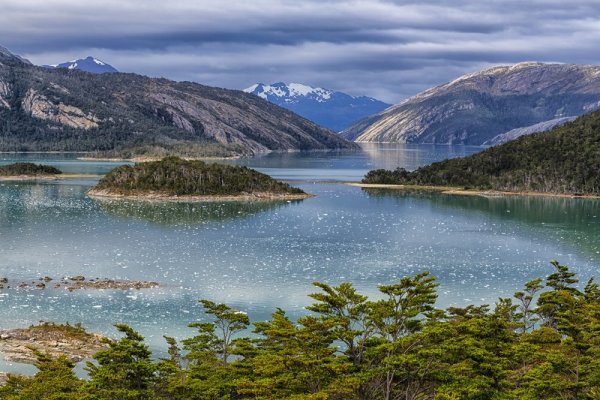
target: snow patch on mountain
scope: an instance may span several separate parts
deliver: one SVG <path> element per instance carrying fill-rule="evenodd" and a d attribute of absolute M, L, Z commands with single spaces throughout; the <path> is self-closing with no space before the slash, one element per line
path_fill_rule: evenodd
<path fill-rule="evenodd" d="M 254 94 L 268 101 L 290 110 L 320 125 L 339 132 L 362 118 L 380 112 L 391 105 L 372 98 L 363 96 L 353 96 L 319 87 L 314 87 L 299 83 L 288 83 L 279 82 L 268 85 L 259 82 L 243 90 L 246 92 Z"/>
<path fill-rule="evenodd" d="M 51 65 L 46 65 L 46 67 L 51 68 L 65 68 L 71 70 L 80 70 L 92 73 L 113 73 L 118 72 L 118 70 L 106 63 L 92 56 L 87 57 L 82 59 L 72 60 L 64 63 Z"/>

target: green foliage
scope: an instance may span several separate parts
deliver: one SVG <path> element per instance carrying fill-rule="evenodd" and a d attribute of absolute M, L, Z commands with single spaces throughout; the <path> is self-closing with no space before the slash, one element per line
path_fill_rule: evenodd
<path fill-rule="evenodd" d="M 169 195 L 231 195 L 250 194 L 259 192 L 277 194 L 301 194 L 305 192 L 287 184 L 273 179 L 269 176 L 248 168 L 214 163 L 207 163 L 200 161 L 188 161 L 175 157 L 167 157 L 160 161 L 141 163 L 131 166 L 125 166 L 117 167 L 101 179 L 95 189 L 112 191 L 123 194 L 158 193 Z"/>
<path fill-rule="evenodd" d="M 446 160 L 428 165 L 411 172 L 401 168 L 391 171 L 381 169 L 371 171 L 363 178 L 363 183 L 378 184 L 400 184 L 446 186 L 511 191 L 534 191 L 538 192 L 600 195 L 600 176 L 597 172 L 600 168 L 600 111 L 596 111 L 551 131 L 522 137 L 507 143 L 467 157 Z"/>
<path fill-rule="evenodd" d="M 55 167 L 44 165 L 40 165 L 32 163 L 24 162 L 18 162 L 20 163 L 9 164 L 11 165 L 0 166 L 0 176 L 18 176 L 23 175 L 27 176 L 50 175 L 57 175 L 63 173 Z"/>
<path fill-rule="evenodd" d="M 82 398 L 80 392 L 84 382 L 77 378 L 73 371 L 74 364 L 65 357 L 53 358 L 49 355 L 33 350 L 38 359 L 35 365 L 39 371 L 34 377 L 29 377 L 10 375 L 5 386 L 0 386 L 0 399 L 9 400 L 74 400 Z"/>
<path fill-rule="evenodd" d="M 321 400 L 462 399 L 471 400 L 494 399 L 598 399 L 600 383 L 600 290 L 593 280 L 588 281 L 583 291 L 577 288 L 577 277 L 566 267 L 553 260 L 554 272 L 545 279 L 533 279 L 511 299 L 499 299 L 492 311 L 488 305 L 470 305 L 464 308 L 434 309 L 437 283 L 427 272 L 400 279 L 397 283 L 380 286 L 378 300 L 369 300 L 347 282 L 334 287 L 316 281 L 318 292 L 310 295 L 316 302 L 307 308 L 312 313 L 293 321 L 279 308 L 268 321 L 254 322 L 254 335 L 242 337 L 251 322 L 247 315 L 226 305 L 202 300 L 207 319 L 189 325 L 198 331 L 196 336 L 183 340 L 183 350 L 174 339 L 167 336 L 168 358 L 153 360 L 141 336 L 126 325 L 116 325 L 125 336 L 119 340 L 109 342 L 110 348 L 95 355 L 96 363 L 88 363 L 89 381 L 79 380 L 72 373 L 73 364 L 62 358 L 56 360 L 38 353 L 40 373 L 31 378 L 10 376 L 6 385 L 0 388 L 0 399 L 194 399 Z"/>
<path fill-rule="evenodd" d="M 96 363 L 88 362 L 87 369 L 90 379 L 86 386 L 91 396 L 90 399 L 125 400 L 141 400 L 155 398 L 152 389 L 156 379 L 157 366 L 151 359 L 151 353 L 148 348 L 143 342 L 143 337 L 131 328 L 123 324 L 114 325 L 125 336 L 119 340 L 113 341 L 108 339 L 109 349 L 98 352 L 94 357 Z"/>

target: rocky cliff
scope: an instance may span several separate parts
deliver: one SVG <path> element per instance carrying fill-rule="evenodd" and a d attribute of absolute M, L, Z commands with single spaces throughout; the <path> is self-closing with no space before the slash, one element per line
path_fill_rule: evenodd
<path fill-rule="evenodd" d="M 276 150 L 280 151 L 351 148 L 356 146 L 328 130 L 258 97 L 239 91 L 209 87 L 189 82 L 176 82 L 164 79 L 155 79 L 133 74 L 92 74 L 74 69 L 51 69 L 34 66 L 4 49 L 0 50 L 0 151 L 90 151 L 105 155 L 117 156 L 177 154 L 187 156 L 222 156 Z"/>
<path fill-rule="evenodd" d="M 378 142 L 464 144 L 480 145 L 498 135 L 516 128 L 526 127 L 545 121 L 565 117 L 582 115 L 600 107 L 600 67 L 596 66 L 534 63 L 529 62 L 513 65 L 501 66 L 462 76 L 451 82 L 428 90 L 404 101 L 362 121 L 342 132 L 343 137 L 361 142 Z"/>

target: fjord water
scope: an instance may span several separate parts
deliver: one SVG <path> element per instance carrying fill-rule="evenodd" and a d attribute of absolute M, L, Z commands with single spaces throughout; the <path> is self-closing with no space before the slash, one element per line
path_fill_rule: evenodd
<path fill-rule="evenodd" d="M 280 179 L 288 179 L 317 197 L 302 201 L 271 203 L 161 203 L 98 201 L 84 195 L 99 177 L 36 183 L 0 183 L 0 276 L 10 277 L 13 288 L 0 291 L 0 328 L 26 326 L 40 321 L 79 322 L 91 330 L 113 335 L 112 323 L 126 322 L 145 335 L 154 350 L 164 348 L 162 336 L 188 337 L 194 334 L 186 325 L 203 317 L 197 299 L 208 299 L 229 304 L 249 313 L 253 320 L 265 319 L 279 306 L 293 317 L 303 314 L 314 280 L 335 284 L 349 280 L 365 294 L 377 296 L 377 285 L 395 282 L 402 276 L 428 270 L 439 279 L 439 307 L 495 302 L 499 296 L 509 297 L 527 281 L 553 272 L 548 261 L 556 259 L 572 267 L 583 281 L 597 274 L 600 263 L 600 205 L 599 200 L 543 197 L 479 197 L 385 190 L 364 190 L 331 181 L 359 180 L 366 171 L 375 168 L 416 167 L 442 158 L 466 155 L 481 149 L 472 147 L 367 145 L 360 153 L 297 153 L 275 154 L 227 162 L 249 165 Z M 75 275 L 105 278 L 159 281 L 161 288 L 137 291 L 99 290 L 68 291 L 60 289 L 16 289 L 16 282 L 32 282 L 45 275 L 56 278 Z M 80 161 L 73 155 L 28 155 L 0 155 L 0 163 L 28 160 L 54 165 L 67 172 L 103 174 L 119 163 Z"/>

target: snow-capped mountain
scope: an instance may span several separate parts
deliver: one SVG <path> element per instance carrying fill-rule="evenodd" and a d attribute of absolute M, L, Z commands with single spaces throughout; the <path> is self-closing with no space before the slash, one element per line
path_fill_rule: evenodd
<path fill-rule="evenodd" d="M 47 67 L 60 68 L 75 69 L 93 73 L 114 73 L 119 71 L 107 63 L 88 55 L 88 57 L 59 64 L 55 65 L 51 65 Z"/>
<path fill-rule="evenodd" d="M 365 117 L 380 112 L 391 105 L 363 95 L 358 97 L 322 88 L 309 86 L 297 83 L 291 83 L 287 84 L 280 82 L 269 85 L 259 83 L 245 89 L 245 92 L 254 94 L 275 104 L 288 109 L 320 125 L 339 132 Z"/>

